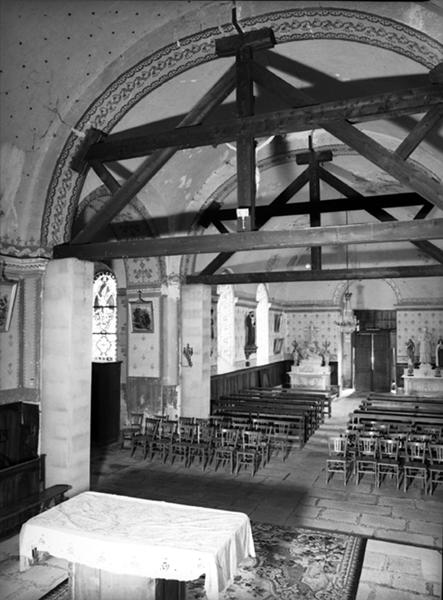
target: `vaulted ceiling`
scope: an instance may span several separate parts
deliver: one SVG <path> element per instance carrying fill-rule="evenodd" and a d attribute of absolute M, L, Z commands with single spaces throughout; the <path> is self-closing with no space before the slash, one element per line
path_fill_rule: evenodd
<path fill-rule="evenodd" d="M 33 202 L 43 201 L 40 244 L 58 257 L 73 256 L 95 260 L 120 257 L 183 255 L 182 271 L 190 282 L 273 282 L 443 275 L 443 12 L 441 2 L 353 3 L 259 2 L 149 2 L 91 3 L 88 11 L 102 10 L 102 23 L 114 28 L 116 58 L 83 94 L 84 112 L 70 110 L 72 128 L 66 133 L 44 198 L 33 197 Z M 140 4 L 145 18 L 155 13 L 162 23 L 154 23 L 124 52 L 111 4 L 119 9 L 122 22 L 137 22 L 133 9 Z M 86 2 L 61 2 L 66 9 L 71 6 L 86 12 Z M 142 51 L 141 43 L 150 33 L 150 47 Z M 74 26 L 73 34 L 87 44 L 84 35 Z M 57 102 L 54 109 L 67 120 Z"/>

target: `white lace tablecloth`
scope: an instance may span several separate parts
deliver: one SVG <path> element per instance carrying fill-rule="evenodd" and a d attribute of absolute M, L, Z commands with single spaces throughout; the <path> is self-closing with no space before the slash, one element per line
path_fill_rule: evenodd
<path fill-rule="evenodd" d="M 205 575 L 205 590 L 209 600 L 217 599 L 219 593 L 231 583 L 240 562 L 249 556 L 254 557 L 255 553 L 249 518 L 243 513 L 189 506 L 94 492 L 84 492 L 30 519 L 22 526 L 20 534 L 20 547 L 21 569 L 26 569 L 31 564 L 33 548 L 47 552 L 53 556 L 84 565 L 114 573 L 139 576 L 148 578 L 190 581 Z"/>

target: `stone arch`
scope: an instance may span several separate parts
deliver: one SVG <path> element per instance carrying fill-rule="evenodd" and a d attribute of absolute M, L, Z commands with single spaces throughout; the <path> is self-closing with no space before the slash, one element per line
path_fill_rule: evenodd
<path fill-rule="evenodd" d="M 137 102 L 163 83 L 191 68 L 215 59 L 214 42 L 221 34 L 236 33 L 231 23 L 226 22 L 183 38 L 177 43 L 166 45 L 126 70 L 94 101 L 78 121 L 66 141 L 55 166 L 48 189 L 42 221 L 41 232 L 42 245 L 50 247 L 64 242 L 69 238 L 74 215 L 85 178 L 85 174 L 78 174 L 70 168 L 70 162 L 79 145 L 78 131 L 83 132 L 92 126 L 108 133 Z M 354 41 L 387 49 L 405 56 L 430 69 L 441 61 L 442 45 L 427 34 L 390 18 L 353 9 L 312 7 L 264 13 L 252 18 L 242 19 L 242 25 L 245 29 L 265 24 L 273 28 L 277 43 L 314 39 L 330 39 Z"/>
<path fill-rule="evenodd" d="M 333 293 L 332 300 L 333 305 L 337 306 L 341 306 L 344 301 L 344 295 L 349 286 L 351 289 L 351 284 L 356 282 L 339 281 L 336 286 Z M 395 296 L 396 302 L 394 303 L 398 304 L 401 300 L 400 290 L 395 280 L 386 278 L 380 280 L 389 286 Z"/>

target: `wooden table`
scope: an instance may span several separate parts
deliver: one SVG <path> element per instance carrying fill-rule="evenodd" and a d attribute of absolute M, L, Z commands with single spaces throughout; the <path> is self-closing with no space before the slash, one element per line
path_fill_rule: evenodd
<path fill-rule="evenodd" d="M 22 527 L 20 534 L 20 548 L 21 570 L 28 568 L 32 563 L 34 550 L 43 551 L 69 562 L 72 597 L 76 600 L 120 600 L 126 598 L 133 600 L 184 600 L 185 581 L 192 581 L 205 574 L 205 590 L 209 600 L 216 600 L 219 593 L 231 583 L 240 562 L 249 556 L 255 557 L 254 546 L 249 518 L 243 513 L 176 504 L 94 492 L 84 492 L 27 521 Z"/>

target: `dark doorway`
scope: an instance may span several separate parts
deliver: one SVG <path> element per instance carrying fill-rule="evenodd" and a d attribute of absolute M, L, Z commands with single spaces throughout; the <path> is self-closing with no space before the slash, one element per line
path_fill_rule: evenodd
<path fill-rule="evenodd" d="M 92 362 L 92 369 L 91 394 L 91 445 L 107 445 L 118 441 L 120 430 L 120 379 L 121 361 L 115 362 Z"/>
<path fill-rule="evenodd" d="M 390 332 L 385 330 L 371 332 L 367 331 L 355 333 L 353 342 L 354 352 L 354 387 L 356 391 L 366 391 L 385 392 L 390 391 L 391 385 L 391 381 L 392 361 L 391 357 L 392 353 L 390 341 Z"/>
<path fill-rule="evenodd" d="M 396 310 L 354 310 L 359 323 L 359 332 L 353 333 L 353 385 L 356 391 L 362 391 L 387 392 L 391 390 L 392 383 L 395 379 L 396 317 Z"/>

